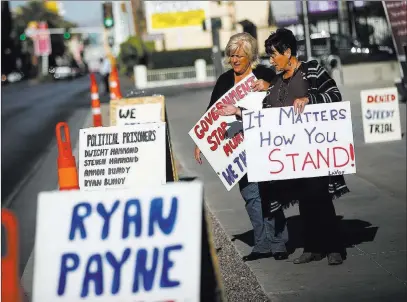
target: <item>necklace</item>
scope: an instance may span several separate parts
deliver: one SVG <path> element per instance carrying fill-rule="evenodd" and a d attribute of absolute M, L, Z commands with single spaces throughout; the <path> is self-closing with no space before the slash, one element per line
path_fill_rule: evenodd
<path fill-rule="evenodd" d="M 279 103 L 283 106 L 285 105 L 285 102 L 288 95 L 288 88 L 291 81 L 294 77 L 298 68 L 298 62 L 291 77 L 289 79 L 288 83 L 283 86 L 284 80 L 283 75 L 281 78 L 281 82 L 279 86 L 277 99 Z"/>

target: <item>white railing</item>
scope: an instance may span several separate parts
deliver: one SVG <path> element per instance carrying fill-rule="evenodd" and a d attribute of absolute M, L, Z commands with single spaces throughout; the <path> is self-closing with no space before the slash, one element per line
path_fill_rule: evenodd
<path fill-rule="evenodd" d="M 206 65 L 206 62 L 202 59 L 195 61 L 195 66 L 187 67 L 173 68 L 153 70 L 147 70 L 146 66 L 140 65 L 134 67 L 135 85 L 138 89 L 159 87 L 199 83 L 208 82 L 212 82 L 216 80 L 215 73 L 215 69 L 213 65 Z"/>

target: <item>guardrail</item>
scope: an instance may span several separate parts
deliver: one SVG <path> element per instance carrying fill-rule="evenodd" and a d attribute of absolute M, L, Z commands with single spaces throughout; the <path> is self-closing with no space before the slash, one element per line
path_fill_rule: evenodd
<path fill-rule="evenodd" d="M 202 59 L 200 59 L 195 62 L 195 66 L 175 68 L 152 70 L 148 70 L 146 66 L 140 65 L 134 67 L 134 71 L 135 85 L 137 89 L 171 86 L 186 84 L 216 81 L 215 70 L 214 65 L 206 65 L 206 62 Z"/>

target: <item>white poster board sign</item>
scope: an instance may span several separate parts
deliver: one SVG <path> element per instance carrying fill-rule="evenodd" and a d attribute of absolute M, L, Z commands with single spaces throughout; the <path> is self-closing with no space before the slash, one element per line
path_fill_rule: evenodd
<path fill-rule="evenodd" d="M 116 107 L 116 126 L 122 126 L 131 125 L 143 123 L 150 123 L 161 122 L 162 107 L 162 103 L 153 103 L 149 104 L 138 104 L 120 105 Z"/>
<path fill-rule="evenodd" d="M 43 192 L 39 194 L 38 203 L 35 249 L 33 292 L 33 302 L 68 302 L 77 301 L 100 302 L 135 301 L 199 301 L 200 285 L 202 204 L 202 182 L 189 182 L 127 190 L 116 190 L 91 192 L 73 191 Z"/>
<path fill-rule="evenodd" d="M 128 188 L 150 184 L 166 184 L 166 166 L 165 123 L 161 123 L 140 124 L 128 126 L 98 127 L 81 129 L 79 139 L 79 185 L 81 190 L 95 190 L 115 188 Z"/>
<path fill-rule="evenodd" d="M 248 181 L 253 182 L 323 176 L 349 174 L 356 173 L 356 168 L 350 102 L 337 102 L 337 103 L 306 105 L 303 114 L 295 115 L 293 107 L 271 108 L 254 111 L 248 110 L 243 112 L 243 121 L 248 172 Z"/>
<path fill-rule="evenodd" d="M 401 140 L 402 138 L 399 107 L 398 93 L 397 88 L 386 88 L 367 90 L 360 91 L 364 135 L 364 139 L 366 143 L 386 142 L 387 141 Z"/>
<path fill-rule="evenodd" d="M 242 122 L 237 120 L 235 116 L 219 116 L 216 112 L 220 104 L 232 104 L 250 109 L 261 109 L 266 92 L 252 92 L 250 86 L 257 78 L 251 73 L 228 91 L 212 106 L 208 110 L 188 133 L 208 161 L 217 174 L 228 191 L 246 174 L 246 159 L 243 143 L 243 135 Z"/>

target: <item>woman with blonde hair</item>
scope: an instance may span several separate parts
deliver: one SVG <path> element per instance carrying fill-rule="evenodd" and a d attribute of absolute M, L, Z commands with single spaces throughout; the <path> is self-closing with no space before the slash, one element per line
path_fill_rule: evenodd
<path fill-rule="evenodd" d="M 246 204 L 245 206 L 253 227 L 254 233 L 254 246 L 252 252 L 248 255 L 243 257 L 244 262 L 272 256 L 277 260 L 287 259 L 288 256 L 285 244 L 288 240 L 288 234 L 282 209 L 276 209 L 275 214 L 271 217 L 264 218 L 258 183 L 249 183 L 246 174 L 239 182 L 239 186 L 240 192 Z M 231 88 L 251 73 L 255 75 L 257 79 L 253 84 L 252 91 L 266 91 L 276 74 L 273 70 L 262 65 L 258 65 L 259 59 L 257 41 L 249 33 L 239 33 L 232 36 L 227 44 L 225 51 L 225 63 L 230 65 L 231 69 L 223 73 L 217 80 L 210 99 L 207 109 L 208 109 Z M 200 149 L 196 145 L 195 150 L 195 158 L 198 163 L 202 164 Z"/>

